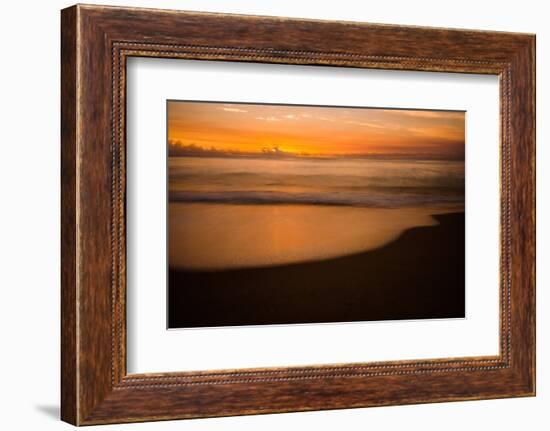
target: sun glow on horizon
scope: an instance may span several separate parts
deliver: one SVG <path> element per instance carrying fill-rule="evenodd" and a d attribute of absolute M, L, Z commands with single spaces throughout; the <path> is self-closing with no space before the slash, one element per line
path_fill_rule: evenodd
<path fill-rule="evenodd" d="M 383 155 L 430 156 L 459 159 L 464 157 L 465 124 L 465 113 L 461 111 L 448 111 L 310 106 L 294 105 L 273 105 L 170 101 L 168 105 L 168 135 L 170 155 L 213 155 L 242 154 L 312 156 L 323 157 L 365 155 Z"/>

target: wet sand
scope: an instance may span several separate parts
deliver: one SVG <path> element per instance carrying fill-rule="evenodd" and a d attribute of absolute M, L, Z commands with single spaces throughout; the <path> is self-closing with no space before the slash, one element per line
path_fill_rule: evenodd
<path fill-rule="evenodd" d="M 465 317 L 465 227 L 464 212 L 433 216 L 440 224 L 408 229 L 394 240 L 377 249 L 345 256 L 301 263 L 237 269 L 209 270 L 169 269 L 169 328 L 274 324 L 336 322 Z"/>
<path fill-rule="evenodd" d="M 359 253 L 378 248 L 393 241 L 408 228 L 438 224 L 432 215 L 438 213 L 435 208 L 370 208 L 343 206 L 271 204 L 251 205 L 188 203 L 171 203 L 169 209 L 169 266 L 173 269 L 200 271 L 274 266 L 324 260 Z M 452 212 L 448 209 L 439 209 L 440 213 Z"/>

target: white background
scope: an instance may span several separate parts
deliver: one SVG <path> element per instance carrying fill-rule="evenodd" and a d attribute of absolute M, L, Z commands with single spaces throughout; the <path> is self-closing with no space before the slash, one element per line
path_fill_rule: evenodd
<path fill-rule="evenodd" d="M 473 356 L 498 355 L 499 310 L 499 81 L 497 76 L 318 67 L 140 58 L 129 60 L 127 82 L 127 173 L 128 177 L 127 224 L 128 372 L 132 373 L 339 363 Z M 166 99 L 179 99 L 354 106 L 454 109 L 466 111 L 466 318 L 387 322 L 364 322 L 305 325 L 286 325 L 166 330 L 166 204 Z"/>
<path fill-rule="evenodd" d="M 30 429 L 51 430 L 71 428 L 57 420 L 59 405 L 59 58 L 59 9 L 71 4 L 64 1 L 4 2 L 0 19 L 2 38 L 2 57 L 0 87 L 1 118 L 0 137 L 0 183 L 2 187 L 2 205 L 0 228 L 0 286 L 4 295 L 0 304 L 2 339 L 0 395 L 2 408 L 0 426 L 8 430 Z M 340 429 L 353 430 L 376 429 L 463 430 L 487 427 L 500 430 L 547 429 L 550 418 L 549 410 L 550 394 L 548 309 L 550 298 L 546 292 L 550 274 L 543 264 L 550 259 L 550 232 L 544 220 L 550 218 L 550 193 L 543 193 L 550 185 L 550 170 L 541 168 L 550 164 L 550 151 L 546 145 L 550 128 L 543 119 L 550 117 L 549 65 L 550 33 L 545 2 L 535 0 L 482 2 L 465 0 L 461 2 L 413 1 L 360 2 L 352 0 L 318 2 L 290 0 L 241 1 L 229 0 L 165 1 L 141 0 L 111 2 L 104 0 L 104 4 L 112 4 L 212 11 L 449 27 L 531 32 L 537 33 L 537 65 L 538 211 L 537 331 L 538 335 L 538 396 L 534 398 L 499 400 L 259 416 L 100 427 L 96 429 L 195 430 L 219 430 Z"/>

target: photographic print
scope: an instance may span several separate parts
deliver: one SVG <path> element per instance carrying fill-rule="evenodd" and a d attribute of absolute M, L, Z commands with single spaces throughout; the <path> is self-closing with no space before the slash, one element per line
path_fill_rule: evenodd
<path fill-rule="evenodd" d="M 176 328 L 448 318 L 465 318 L 465 111 L 183 101 L 167 101 L 168 188 L 167 219 L 168 255 L 168 328 Z"/>

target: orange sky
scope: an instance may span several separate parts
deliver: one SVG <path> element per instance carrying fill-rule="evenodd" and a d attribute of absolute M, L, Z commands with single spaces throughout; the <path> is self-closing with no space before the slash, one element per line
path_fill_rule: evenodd
<path fill-rule="evenodd" d="M 262 153 L 262 149 L 277 147 L 282 151 L 291 153 L 328 156 L 333 155 L 360 155 L 369 154 L 386 155 L 433 156 L 449 158 L 460 158 L 464 157 L 465 113 L 457 111 L 397 110 L 360 108 L 339 108 L 299 106 L 214 103 L 169 101 L 168 106 L 168 138 L 172 145 L 186 146 L 193 145 L 206 150 L 213 148 L 218 151 L 225 152 Z"/>

